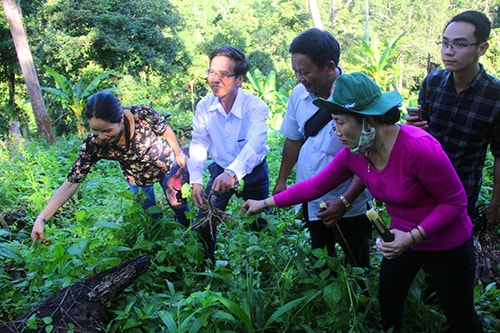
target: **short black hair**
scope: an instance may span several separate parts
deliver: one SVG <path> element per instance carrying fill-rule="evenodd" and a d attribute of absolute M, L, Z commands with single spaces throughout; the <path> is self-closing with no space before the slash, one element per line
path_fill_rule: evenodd
<path fill-rule="evenodd" d="M 238 48 L 230 46 L 224 46 L 215 50 L 209 55 L 210 63 L 214 57 L 219 56 L 224 56 L 234 60 L 236 62 L 235 71 L 236 76 L 246 75 L 248 71 L 250 66 L 249 61 L 245 55 L 243 51 Z"/>
<path fill-rule="evenodd" d="M 466 22 L 471 24 L 475 26 L 474 33 L 474 37 L 476 38 L 476 42 L 481 43 L 486 42 L 489 38 L 491 30 L 491 22 L 489 18 L 483 13 L 478 11 L 470 10 L 456 15 L 448 22 L 443 31 L 453 22 Z"/>
<path fill-rule="evenodd" d="M 323 68 L 329 61 L 333 61 L 337 67 L 338 66 L 340 57 L 340 46 L 338 42 L 331 33 L 317 28 L 313 28 L 307 30 L 296 36 L 290 45 L 289 50 L 291 54 L 297 53 L 307 55 L 318 68 Z"/>

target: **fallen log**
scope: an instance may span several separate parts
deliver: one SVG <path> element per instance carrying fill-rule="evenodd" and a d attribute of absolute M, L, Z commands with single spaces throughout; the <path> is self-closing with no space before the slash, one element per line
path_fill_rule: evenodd
<path fill-rule="evenodd" d="M 103 317 L 106 302 L 112 299 L 118 295 L 149 268 L 150 260 L 145 256 L 126 260 L 120 264 L 102 272 L 79 281 L 63 289 L 59 293 L 48 299 L 41 302 L 20 317 L 0 327 L 0 333 L 15 332 L 46 332 L 45 328 L 47 325 L 41 318 L 52 317 L 50 324 L 53 328 L 50 332 L 85 332 L 89 333 L 98 332 L 96 325 Z M 28 321 L 34 314 L 37 318 L 37 326 L 35 330 L 28 326 Z"/>

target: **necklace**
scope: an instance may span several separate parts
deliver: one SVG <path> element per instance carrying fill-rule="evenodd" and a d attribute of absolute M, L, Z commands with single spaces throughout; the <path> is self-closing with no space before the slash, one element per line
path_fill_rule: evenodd
<path fill-rule="evenodd" d="M 367 172 L 370 173 L 371 171 L 371 164 L 373 164 L 370 160 L 369 155 L 372 150 L 375 151 L 375 157 L 376 163 L 378 163 L 382 160 L 384 159 L 383 156 L 384 152 L 387 150 L 387 146 L 385 141 L 384 141 L 377 147 L 374 141 L 373 145 L 370 148 L 366 153 L 367 168 Z M 385 165 L 385 162 L 382 164 Z M 374 166 L 375 168 L 375 163 Z"/>

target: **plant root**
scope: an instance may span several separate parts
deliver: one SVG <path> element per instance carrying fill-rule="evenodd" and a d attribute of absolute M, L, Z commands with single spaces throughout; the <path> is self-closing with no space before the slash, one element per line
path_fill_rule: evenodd
<path fill-rule="evenodd" d="M 204 228 L 208 226 L 210 227 L 210 231 L 212 239 L 215 239 L 215 235 L 213 234 L 214 230 L 213 226 L 219 224 L 226 226 L 225 221 L 231 221 L 237 223 L 239 222 L 231 215 L 225 212 L 214 206 L 212 202 L 212 193 L 210 193 L 207 199 L 207 214 L 197 222 L 193 224 L 192 229 Z"/>

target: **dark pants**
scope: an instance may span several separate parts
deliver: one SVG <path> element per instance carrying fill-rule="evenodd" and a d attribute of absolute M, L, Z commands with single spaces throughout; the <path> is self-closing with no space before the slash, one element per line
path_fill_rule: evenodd
<path fill-rule="evenodd" d="M 343 235 L 352 253 L 358 267 L 369 267 L 370 242 L 372 231 L 371 225 L 365 214 L 358 216 L 343 218 L 338 224 Z M 311 236 L 312 248 L 326 248 L 329 255 L 336 257 L 335 243 L 338 242 L 335 235 L 331 229 L 325 226 L 322 221 L 308 221 L 306 217 L 306 224 Z"/>
<path fill-rule="evenodd" d="M 142 208 L 146 209 L 155 205 L 156 205 L 156 202 L 154 190 L 154 186 L 137 186 L 129 184 L 130 189 L 133 194 L 137 195 L 140 189 L 144 192 L 146 197 L 142 204 Z M 190 223 L 185 213 L 188 209 L 188 204 L 180 208 L 176 208 L 170 205 L 169 201 L 167 200 L 169 204 L 175 215 L 176 220 L 184 226 L 189 227 Z M 174 166 L 171 172 L 163 177 L 160 181 L 160 184 L 162 188 L 164 193 L 166 192 L 167 182 L 170 177 L 175 174 L 179 167 L 174 162 Z M 153 214 L 153 218 L 160 218 L 160 214 Z"/>
<path fill-rule="evenodd" d="M 383 259 L 380 272 L 379 300 L 383 326 L 386 330 L 394 326 L 394 333 L 402 332 L 402 325 L 404 309 L 404 303 L 410 286 L 421 267 L 429 275 L 432 286 L 436 290 L 440 305 L 444 312 L 450 326 L 458 333 L 474 333 L 483 332 L 482 324 L 474 308 L 474 292 L 475 258 L 472 240 L 469 240 L 463 244 L 451 250 L 435 252 L 414 251 L 408 248 L 400 257 L 391 260 Z"/>
<path fill-rule="evenodd" d="M 211 200 L 213 206 L 223 211 L 225 211 L 231 197 L 235 194 L 245 200 L 250 199 L 258 200 L 267 198 L 269 194 L 269 187 L 268 166 L 266 160 L 260 164 L 250 173 L 243 178 L 244 186 L 240 193 L 234 189 L 221 195 L 212 195 Z M 205 226 L 197 228 L 203 242 L 205 249 L 205 256 L 215 263 L 215 257 L 214 255 L 217 236 L 216 223 L 207 223 Z M 224 169 L 215 163 L 211 163 L 208 168 L 210 174 L 210 178 L 205 189 L 205 196 L 208 198 L 213 182 L 217 176 L 224 172 Z M 265 221 L 257 220 L 256 225 L 252 225 L 250 229 L 257 231 L 265 226 Z M 196 219 L 200 220 L 207 215 L 207 211 L 200 210 Z"/>

